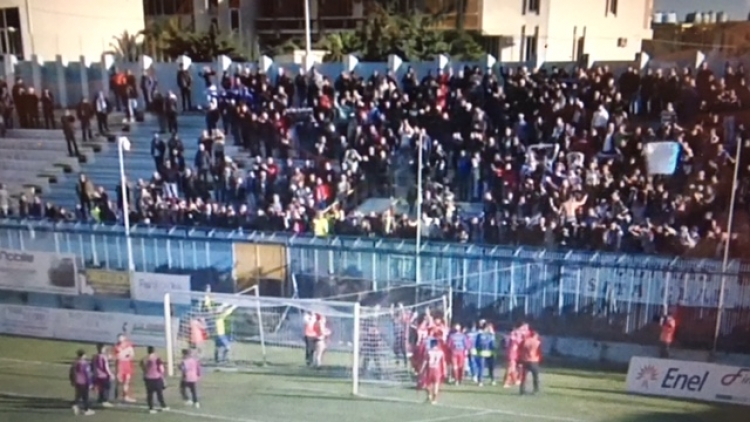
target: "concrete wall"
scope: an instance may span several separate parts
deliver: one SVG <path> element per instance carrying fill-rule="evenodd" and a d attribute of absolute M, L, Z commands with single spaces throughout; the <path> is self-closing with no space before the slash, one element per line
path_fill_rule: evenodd
<path fill-rule="evenodd" d="M 531 12 L 524 13 L 522 1 L 510 0 L 484 0 L 482 11 L 482 31 L 484 35 L 508 37 L 513 40 L 512 45 L 496 53 L 501 60 L 523 60 L 525 48 L 524 36 L 533 36 L 538 29 L 537 61 L 572 61 L 577 59 L 578 38 L 585 38 L 583 52 L 599 60 L 612 61 L 632 59 L 640 50 L 642 39 L 651 37 L 650 23 L 653 0 L 636 0 L 620 1 L 617 15 L 607 13 L 605 0 L 541 0 L 539 13 Z M 618 38 L 627 38 L 627 47 L 618 47 Z"/>
<path fill-rule="evenodd" d="M 233 72 L 239 67 L 260 68 L 274 78 L 281 70 L 296 74 L 303 63 L 275 63 L 271 58 L 263 57 L 259 62 L 245 63 L 234 63 L 227 57 L 218 58 L 212 63 L 190 63 L 189 58 L 180 58 L 178 62 L 156 63 L 144 56 L 139 63 L 116 63 L 112 55 L 103 55 L 98 61 L 92 61 L 83 56 L 69 57 L 60 56 L 49 58 L 32 55 L 31 60 L 19 62 L 13 57 L 5 57 L 0 73 L 6 80 L 22 79 L 37 90 L 50 89 L 56 97 L 59 106 L 66 107 L 77 104 L 83 97 L 91 98 L 98 90 L 109 91 L 108 76 L 113 68 L 129 69 L 140 78 L 145 65 L 156 78 L 162 92 L 172 91 L 177 92 L 176 74 L 179 62 L 186 61 L 194 79 L 193 104 L 205 104 L 205 88 L 200 74 L 207 65 L 220 73 L 226 70 Z M 483 61 L 467 63 L 451 61 L 448 56 L 440 56 L 433 61 L 414 63 L 402 62 L 397 56 L 391 56 L 388 62 L 372 63 L 360 62 L 350 55 L 343 63 L 307 63 L 308 68 L 314 64 L 316 70 L 334 80 L 344 71 L 352 70 L 362 75 L 368 75 L 377 70 L 381 72 L 394 71 L 399 79 L 410 66 L 423 76 L 429 70 L 452 68 L 457 71 L 466 65 L 492 69 L 497 72 L 500 66 L 513 67 L 521 66 L 550 68 L 554 66 L 570 70 L 577 65 L 573 61 L 497 61 L 493 56 L 486 56 Z M 654 68 L 695 67 L 706 61 L 715 71 L 722 68 L 727 59 L 719 55 L 706 56 L 699 51 L 678 60 L 650 60 L 646 54 L 635 55 L 630 60 L 610 61 L 591 61 L 592 66 L 608 66 L 617 74 L 630 66 L 641 69 L 648 67 Z M 745 61 L 750 61 L 750 55 Z"/>
<path fill-rule="evenodd" d="M 48 60 L 54 60 L 56 55 L 61 54 L 67 57 L 78 57 L 82 55 L 97 59 L 103 52 L 108 50 L 113 38 L 126 30 L 132 33 L 136 33 L 144 28 L 143 4 L 140 0 L 0 0 L 0 8 L 18 7 L 20 12 L 24 57 L 29 59 L 33 54 Z"/>
<path fill-rule="evenodd" d="M 543 352 L 548 356 L 554 356 L 590 362 L 598 362 L 619 365 L 627 365 L 632 357 L 636 356 L 651 357 L 659 357 L 659 352 L 657 346 L 648 346 L 626 343 L 604 342 L 583 338 L 553 337 L 543 337 Z M 750 355 L 721 353 L 712 357 L 708 351 L 672 349 L 670 359 L 689 361 L 712 362 L 733 366 L 750 366 Z"/>

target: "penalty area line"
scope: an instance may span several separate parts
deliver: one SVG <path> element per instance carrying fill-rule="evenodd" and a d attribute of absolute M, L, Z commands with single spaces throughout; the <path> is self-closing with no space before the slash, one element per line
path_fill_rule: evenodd
<path fill-rule="evenodd" d="M 528 418 L 540 420 L 545 420 L 555 422 L 586 422 L 585 420 L 577 418 L 572 418 L 521 412 L 517 412 L 508 410 L 494 409 L 470 406 L 454 405 L 438 403 L 434 407 L 489 414 L 502 415 L 524 418 Z M 415 404 L 414 400 L 405 399 L 393 397 L 383 397 L 368 395 L 361 395 L 361 397 L 375 400 L 379 400 L 391 402 L 406 403 Z"/>
<path fill-rule="evenodd" d="M 447 422 L 487 415 L 493 414 L 490 410 L 484 410 L 486 411 L 481 411 L 467 414 L 453 415 L 438 417 L 406 421 L 407 422 Z"/>
<path fill-rule="evenodd" d="M 231 417 L 205 413 L 201 413 L 171 408 L 169 410 L 161 413 L 170 413 L 199 419 L 220 421 L 227 422 L 269 422 L 254 419 Z M 24 394 L 4 391 L 0 391 L 0 396 L 23 399 L 56 400 L 62 400 L 58 397 L 34 395 L 30 394 Z M 113 409 L 137 409 L 147 411 L 149 407 L 135 404 L 128 404 L 122 405 L 116 404 Z M 102 412 L 106 414 L 108 409 L 94 408 L 98 413 Z"/>
<path fill-rule="evenodd" d="M 272 422 L 270 421 L 246 418 L 234 417 L 225 416 L 207 413 L 202 413 L 172 408 L 166 413 L 172 413 L 198 419 L 210 420 L 226 422 Z M 0 357 L 0 366 L 5 367 L 11 367 L 7 364 L 24 364 L 38 366 L 49 366 L 66 367 L 70 365 L 59 362 L 39 361 Z M 8 397 L 25 398 L 34 398 L 54 400 L 60 400 L 59 397 L 31 395 L 5 391 L 0 391 L 0 395 Z M 128 409 L 136 409 L 149 410 L 146 406 L 134 404 L 127 404 L 123 405 L 119 404 L 115 408 Z"/>

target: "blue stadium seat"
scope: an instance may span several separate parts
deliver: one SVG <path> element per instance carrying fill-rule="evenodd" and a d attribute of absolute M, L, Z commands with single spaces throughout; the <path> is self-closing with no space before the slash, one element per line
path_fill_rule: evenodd
<path fill-rule="evenodd" d="M 29 292 L 27 304 L 31 306 L 43 307 L 54 308 L 59 308 L 61 304 L 60 303 L 59 296 L 55 294 L 33 292 Z"/>
<path fill-rule="evenodd" d="M 24 296 L 22 292 L 8 291 L 0 291 L 0 303 L 14 305 L 21 305 L 25 304 Z"/>
<path fill-rule="evenodd" d="M 191 306 L 189 305 L 182 305 L 174 304 L 176 305 L 172 305 L 173 312 L 173 316 L 177 317 L 181 316 L 186 315 L 191 311 Z"/>
<path fill-rule="evenodd" d="M 129 299 L 111 298 L 100 297 L 96 299 L 96 308 L 102 312 L 125 313 L 134 313 L 135 311 L 132 301 Z"/>
<path fill-rule="evenodd" d="M 94 311 L 96 308 L 96 301 L 94 297 L 89 295 L 80 295 L 73 298 L 73 308 L 78 310 L 89 311 Z"/>
<path fill-rule="evenodd" d="M 140 315 L 148 315 L 153 316 L 160 315 L 158 316 L 164 315 L 164 308 L 163 304 L 159 303 L 151 302 L 135 301 L 134 305 L 136 313 Z"/>

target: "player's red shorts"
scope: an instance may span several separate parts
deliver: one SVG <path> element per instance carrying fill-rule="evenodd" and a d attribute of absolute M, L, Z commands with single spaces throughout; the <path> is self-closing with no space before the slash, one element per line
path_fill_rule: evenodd
<path fill-rule="evenodd" d="M 441 369 L 430 368 L 427 372 L 425 379 L 425 386 L 429 386 L 441 383 L 443 375 Z"/>
<path fill-rule="evenodd" d="M 116 376 L 118 382 L 123 383 L 129 383 L 132 377 L 133 371 L 132 363 L 128 362 L 129 363 L 118 363 Z"/>
<path fill-rule="evenodd" d="M 461 351 L 450 354 L 452 355 L 451 356 L 451 363 L 454 367 L 458 367 L 462 368 L 465 367 L 466 360 L 466 356 L 465 352 Z"/>

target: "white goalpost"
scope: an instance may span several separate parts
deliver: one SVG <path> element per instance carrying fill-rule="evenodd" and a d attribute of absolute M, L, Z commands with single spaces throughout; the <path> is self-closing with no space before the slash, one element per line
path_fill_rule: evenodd
<path fill-rule="evenodd" d="M 260 296 L 255 288 L 240 295 L 196 292 L 178 292 L 166 294 L 164 298 L 164 319 L 180 321 L 174 333 L 171 324 L 166 324 L 167 365 L 169 375 L 174 376 L 176 363 L 185 349 L 191 350 L 207 368 L 274 375 L 309 376 L 340 380 L 349 386 L 352 394 L 361 394 L 361 386 L 396 387 L 414 385 L 414 372 L 409 361 L 410 344 L 414 338 L 415 331 L 408 328 L 403 332 L 403 314 L 414 315 L 414 323 L 428 311 L 436 317 L 449 319 L 449 298 L 443 296 L 405 307 L 401 310 L 379 306 L 369 307 L 353 302 L 313 299 L 294 299 Z M 321 316 L 325 320 L 326 335 L 313 351 L 320 359 L 320 366 L 310 363 L 310 348 L 306 346 L 304 334 L 305 318 L 311 315 Z"/>

